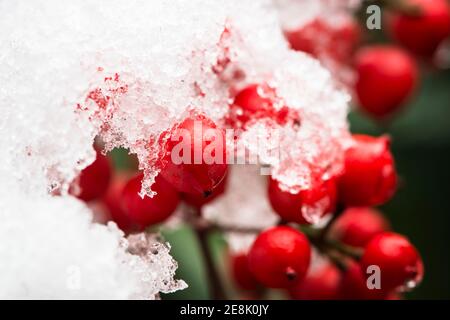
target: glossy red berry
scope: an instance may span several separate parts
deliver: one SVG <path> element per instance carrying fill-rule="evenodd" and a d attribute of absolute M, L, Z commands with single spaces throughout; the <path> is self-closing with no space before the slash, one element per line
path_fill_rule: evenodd
<path fill-rule="evenodd" d="M 203 195 L 204 194 L 181 193 L 181 196 L 182 200 L 193 207 L 197 209 L 201 209 L 204 205 L 213 201 L 219 197 L 224 193 L 226 188 L 227 176 L 213 189 L 213 190 L 211 194 L 207 196 Z"/>
<path fill-rule="evenodd" d="M 331 232 L 332 237 L 350 246 L 359 247 L 365 247 L 367 244 L 374 236 L 390 229 L 389 224 L 385 217 L 378 210 L 368 207 L 352 207 L 346 209 L 338 218 L 333 225 Z"/>
<path fill-rule="evenodd" d="M 410 14 L 399 12 L 393 12 L 388 15 L 389 30 L 392 37 L 411 51 L 416 54 L 427 57 L 431 57 L 435 52 L 438 47 L 450 34 L 450 5 L 448 1 L 444 0 L 407 0 L 406 4 L 417 7 L 418 14 Z"/>
<path fill-rule="evenodd" d="M 314 182 L 312 187 L 294 194 L 281 189 L 278 181 L 270 178 L 268 191 L 269 199 L 273 209 L 282 219 L 288 222 L 294 222 L 302 224 L 314 224 L 320 221 L 320 218 L 334 211 L 337 197 L 336 192 L 336 184 L 334 179 L 324 181 L 320 180 Z"/>
<path fill-rule="evenodd" d="M 226 143 L 224 131 L 218 128 L 213 121 L 203 115 L 196 115 L 186 119 L 168 133 L 168 139 L 163 160 L 163 170 L 161 174 L 170 183 L 180 192 L 209 196 L 218 185 L 224 178 L 227 172 L 226 155 Z"/>
<path fill-rule="evenodd" d="M 245 290 L 256 290 L 259 286 L 259 284 L 249 269 L 248 258 L 247 254 L 241 253 L 242 254 L 231 255 L 231 266 L 232 276 L 236 284 L 240 289 Z"/>
<path fill-rule="evenodd" d="M 101 200 L 108 210 L 111 220 L 115 222 L 121 230 L 128 233 L 133 230 L 133 224 L 129 217 L 124 209 L 123 202 L 123 190 L 125 186 L 128 181 L 128 177 L 120 175 L 113 176 L 113 178 L 107 191 Z"/>
<path fill-rule="evenodd" d="M 249 264 L 250 270 L 258 281 L 267 287 L 274 288 L 288 288 L 294 286 L 304 278 L 309 266 L 311 251 L 308 239 L 300 232 L 288 226 L 278 226 L 267 230 L 258 235 L 248 254 Z"/>
<path fill-rule="evenodd" d="M 339 178 L 338 187 L 338 192 L 340 201 L 348 206 L 373 206 L 382 204 L 389 200 L 394 194 L 397 186 L 397 176 L 393 157 L 390 151 L 390 140 L 387 136 L 377 137 L 373 137 L 366 135 L 353 135 L 353 145 L 345 152 L 344 174 Z"/>
<path fill-rule="evenodd" d="M 83 170 L 80 174 L 78 181 L 78 185 L 81 192 L 76 196 L 80 199 L 87 202 L 97 199 L 103 196 L 107 189 L 110 182 L 111 176 L 112 167 L 109 161 L 109 159 L 98 151 L 96 151 L 96 158 L 94 162 Z"/>
<path fill-rule="evenodd" d="M 233 103 L 230 107 L 230 115 L 229 120 L 233 126 L 237 126 L 244 125 L 248 122 L 253 119 L 270 118 L 275 120 L 280 124 L 285 124 L 291 116 L 295 119 L 295 118 L 289 108 L 283 105 L 278 105 L 284 103 L 278 98 L 274 89 L 265 84 L 252 84 L 241 90 L 236 96 Z"/>
<path fill-rule="evenodd" d="M 363 268 L 367 268 L 368 266 L 375 265 L 379 267 L 381 272 L 381 288 L 384 290 L 390 290 L 402 287 L 407 288 L 411 288 L 420 282 L 423 276 L 423 265 L 421 257 L 416 249 L 404 236 L 390 232 L 385 232 L 374 237 L 367 245 L 363 256 L 361 260 L 361 264 Z"/>
<path fill-rule="evenodd" d="M 368 276 L 364 271 L 364 269 L 357 262 L 353 261 L 349 261 L 346 269 L 342 276 L 342 277 L 339 289 L 339 295 L 341 299 L 348 300 L 383 300 L 389 293 L 382 289 L 384 288 L 379 289 L 375 288 L 371 289 L 370 290 L 367 284 Z"/>
<path fill-rule="evenodd" d="M 327 261 L 313 270 L 310 269 L 306 277 L 296 286 L 289 291 L 291 298 L 298 300 L 337 300 L 339 297 L 341 274 L 338 268 L 333 264 L 328 262 Z"/>
<path fill-rule="evenodd" d="M 360 49 L 357 53 L 355 59 L 355 67 L 357 74 L 357 78 L 355 88 L 360 107 L 367 113 L 377 118 L 382 118 L 392 114 L 402 106 L 412 94 L 418 82 L 418 71 L 415 61 L 404 50 L 390 46 L 373 46 Z"/>
<path fill-rule="evenodd" d="M 149 226 L 162 222 L 171 216 L 179 204 L 180 200 L 178 192 L 160 175 L 157 176 L 155 182 L 152 186 L 152 190 L 156 192 L 157 194 L 151 198 L 146 196 L 142 199 L 138 193 L 141 191 L 141 182 L 143 178 L 143 174 L 140 174 L 129 180 L 125 186 L 122 194 L 123 200 L 123 207 L 130 221 L 136 229 L 143 229 Z"/>

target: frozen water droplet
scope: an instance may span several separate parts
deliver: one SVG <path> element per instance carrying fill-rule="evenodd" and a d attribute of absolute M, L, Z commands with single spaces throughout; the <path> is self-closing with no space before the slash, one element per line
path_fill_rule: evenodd
<path fill-rule="evenodd" d="M 329 204 L 329 198 L 323 198 L 315 203 L 314 205 L 306 205 L 302 206 L 301 213 L 304 219 L 314 227 L 318 228 L 324 225 L 330 217 L 331 215 L 326 213 L 325 211 Z"/>
<path fill-rule="evenodd" d="M 405 282 L 399 289 L 400 292 L 408 292 L 412 290 L 422 281 L 423 273 L 423 267 L 422 262 L 417 262 L 419 263 L 415 266 L 410 266 L 406 268 L 407 273 L 411 275 L 411 277 L 405 281 Z"/>

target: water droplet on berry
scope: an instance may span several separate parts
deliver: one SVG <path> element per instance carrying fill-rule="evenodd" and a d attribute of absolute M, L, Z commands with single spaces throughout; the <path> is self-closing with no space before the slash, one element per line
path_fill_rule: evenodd
<path fill-rule="evenodd" d="M 301 213 L 304 219 L 313 227 L 319 227 L 328 221 L 331 215 L 324 212 L 329 206 L 329 198 L 323 198 L 317 202 L 312 205 L 303 205 L 301 209 Z"/>
<path fill-rule="evenodd" d="M 423 276 L 423 272 L 421 270 L 422 266 L 420 264 L 417 266 L 411 267 L 407 267 L 407 272 L 411 274 L 411 277 L 405 281 L 405 282 L 399 289 L 400 292 L 409 292 L 416 288 L 417 286 L 421 281 Z"/>

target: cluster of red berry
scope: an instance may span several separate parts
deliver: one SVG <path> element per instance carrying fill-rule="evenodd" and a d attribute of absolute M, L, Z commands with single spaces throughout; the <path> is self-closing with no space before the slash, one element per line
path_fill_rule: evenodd
<path fill-rule="evenodd" d="M 278 214 L 285 225 L 276 226 L 259 234 L 248 254 L 233 256 L 233 273 L 236 281 L 242 289 L 257 290 L 260 286 L 288 289 L 293 298 L 304 299 L 376 299 L 391 298 L 395 292 L 418 283 L 423 275 L 423 267 L 420 255 L 411 243 L 403 236 L 389 231 L 389 224 L 381 213 L 370 207 L 386 203 L 393 195 L 396 188 L 397 176 L 392 155 L 389 149 L 389 139 L 385 137 L 376 138 L 364 135 L 353 135 L 354 145 L 347 150 L 345 158 L 345 170 L 341 176 L 295 194 L 280 190 L 276 181 L 271 180 L 268 191 L 273 210 Z M 330 225 L 315 233 L 311 233 L 301 213 L 303 209 L 324 198 L 329 199 L 327 212 L 333 212 L 337 204 L 345 209 L 336 214 Z M 311 242 L 321 254 L 328 256 L 330 260 L 308 271 L 311 254 Z M 370 273 L 366 272 L 370 266 L 377 266 L 380 271 L 380 287 L 372 288 L 366 284 Z"/>
<path fill-rule="evenodd" d="M 325 180 L 318 178 L 312 181 L 310 188 L 294 193 L 286 191 L 277 180 L 269 178 L 268 197 L 274 212 L 280 216 L 280 225 L 259 233 L 249 251 L 231 256 L 233 277 L 240 288 L 257 293 L 264 287 L 286 289 L 294 299 L 391 299 L 396 297 L 396 293 L 419 282 L 423 275 L 422 259 L 413 245 L 403 236 L 389 231 L 389 222 L 373 207 L 386 203 L 395 193 L 397 186 L 397 175 L 388 136 L 375 137 L 355 134 L 352 138 L 353 144 L 346 150 L 343 173 Z M 78 180 L 81 191 L 77 196 L 84 201 L 100 200 L 108 209 L 111 218 L 126 233 L 138 231 L 167 220 L 182 201 L 201 212 L 201 207 L 226 191 L 227 163 L 174 163 L 170 157 L 176 145 L 168 138 L 178 129 L 186 130 L 194 137 L 200 137 L 201 141 L 182 141 L 192 153 L 199 143 L 204 150 L 208 145 L 202 135 L 194 134 L 195 121 L 201 121 L 203 130 L 217 128 L 215 123 L 203 115 L 192 115 L 163 135 L 164 144 L 159 173 L 151 189 L 157 193 L 154 197 L 140 197 L 142 173 L 132 177 L 121 175 L 112 176 L 111 166 L 108 159 L 98 151 L 96 161 L 82 172 Z M 353 52 L 353 45 L 358 37 L 353 25 L 338 34 L 340 38 L 348 39 L 353 44 L 336 54 L 337 58 L 354 62 L 357 78 L 354 88 L 360 107 L 377 119 L 394 114 L 412 93 L 418 81 L 418 69 L 412 55 L 402 48 L 391 45 L 368 46 Z M 391 36 L 413 54 L 429 59 L 450 32 L 450 5 L 444 0 L 408 0 L 420 10 L 412 16 L 403 12 L 391 12 L 386 16 Z M 224 123 L 229 126 L 243 128 L 254 119 L 271 118 L 282 126 L 289 122 L 299 123 L 299 116 L 278 97 L 275 89 L 262 83 L 250 85 L 237 92 Z M 293 49 L 315 54 L 314 46 L 300 31 L 285 34 Z M 314 228 L 304 213 L 320 204 L 324 217 L 330 221 L 321 229 Z M 367 283 L 372 266 L 380 270 L 380 284 L 372 288 Z M 312 252 L 311 245 L 326 259 L 320 266 L 310 267 Z M 313 28 L 324 29 L 320 23 Z"/>
<path fill-rule="evenodd" d="M 421 259 L 416 250 L 405 237 L 387 231 L 389 225 L 378 212 L 370 207 L 382 204 L 391 198 L 395 191 L 397 183 L 397 176 L 387 137 L 374 137 L 363 135 L 353 135 L 353 145 L 345 153 L 345 169 L 341 176 L 324 181 L 319 180 L 309 188 L 295 194 L 282 190 L 276 180 L 269 178 L 268 197 L 274 210 L 280 217 L 282 225 L 274 227 L 259 234 L 249 252 L 233 258 L 233 273 L 237 282 L 242 288 L 255 290 L 261 287 L 288 289 L 293 298 L 382 298 L 411 283 L 420 281 L 423 271 Z M 98 152 L 96 161 L 82 172 L 79 178 L 80 198 L 87 201 L 101 198 L 108 209 L 112 219 L 126 232 L 140 231 L 147 227 L 163 222 L 170 217 L 182 200 L 200 211 L 202 206 L 225 191 L 226 164 L 175 164 L 168 160 L 151 188 L 157 193 L 153 198 L 148 197 L 142 198 L 138 194 L 141 188 L 142 173 L 127 180 L 119 175 L 108 188 L 111 177 L 111 166 L 107 157 Z M 331 224 L 316 235 L 302 233 L 301 227 L 309 224 L 303 213 L 305 208 L 312 207 L 325 199 L 327 200 L 325 213 L 336 212 L 337 204 L 346 208 Z M 311 243 L 324 254 L 339 260 L 337 265 L 329 263 L 319 270 L 308 272 L 311 256 Z M 369 290 L 366 285 L 367 276 L 365 270 L 374 264 L 381 269 L 381 289 Z M 185 119 L 178 127 L 193 131 L 193 120 L 201 120 L 206 127 L 216 127 L 213 123 L 203 116 Z M 364 254 L 348 255 L 346 251 L 332 246 L 333 240 L 349 248 L 364 248 Z M 164 158 L 170 155 L 172 148 L 169 142 Z M 246 107 L 246 103 L 241 102 L 241 107 Z M 254 103 L 251 99 L 245 101 Z"/>
<path fill-rule="evenodd" d="M 125 173 L 112 177 L 111 165 L 108 158 L 98 151 L 96 160 L 88 167 L 82 171 L 77 181 L 80 191 L 76 196 L 87 202 L 100 199 L 107 208 L 111 219 L 126 233 L 141 231 L 148 227 L 165 221 L 173 214 L 182 200 L 194 207 L 199 208 L 216 197 L 224 191 L 226 175 L 228 167 L 226 163 L 219 163 L 207 164 L 202 158 L 200 163 L 184 163 L 176 164 L 171 160 L 172 151 L 180 142 L 162 138 L 167 141 L 164 148 L 165 152 L 161 157 L 160 166 L 161 170 L 151 188 L 156 194 L 152 197 L 141 197 L 140 195 L 143 173 L 130 177 Z M 202 133 L 207 130 L 217 128 L 213 121 L 202 115 L 192 115 L 165 134 L 170 137 L 180 130 L 187 130 L 194 139 L 180 141 L 192 153 L 190 159 L 194 159 L 195 144 L 200 144 L 203 151 L 209 143 L 205 139 Z M 202 132 L 198 134 L 194 133 L 194 125 L 197 121 L 201 123 Z M 222 159 L 225 159 L 226 148 L 222 148 L 224 154 Z M 224 131 L 220 130 L 223 139 L 225 139 Z"/>
<path fill-rule="evenodd" d="M 384 23 L 389 37 L 400 45 L 384 44 L 368 45 L 358 49 L 358 45 L 364 36 L 362 29 L 359 24 L 351 20 L 338 27 L 332 28 L 317 20 L 297 30 L 286 32 L 286 37 L 293 49 L 306 52 L 320 59 L 324 49 L 327 53 L 329 58 L 356 70 L 356 83 L 352 84 L 360 108 L 369 115 L 377 119 L 386 119 L 396 113 L 413 93 L 419 82 L 418 67 L 414 57 L 432 64 L 436 51 L 450 35 L 450 4 L 445 0 L 416 0 L 398 1 L 394 0 L 384 2 L 388 6 L 385 10 Z M 314 41 L 317 35 L 329 41 Z M 329 45 L 323 49 L 323 42 Z M 399 11 L 400 4 L 403 9 Z M 390 3 L 393 8 L 389 8 Z"/>
<path fill-rule="evenodd" d="M 389 36 L 402 46 L 388 45 L 381 45 L 369 46 L 361 49 L 357 52 L 354 60 L 357 73 L 357 81 L 355 87 L 355 91 L 361 108 L 370 115 L 376 118 L 386 118 L 396 112 L 412 94 L 419 81 L 417 64 L 414 58 L 416 57 L 424 61 L 431 63 L 438 47 L 450 36 L 450 4 L 445 0 L 409 0 L 404 3 L 408 6 L 410 12 L 395 12 L 387 11 L 385 18 Z"/>

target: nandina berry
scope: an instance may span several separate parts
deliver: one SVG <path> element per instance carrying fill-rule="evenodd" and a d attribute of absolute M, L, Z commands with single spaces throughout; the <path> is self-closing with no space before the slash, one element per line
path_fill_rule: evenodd
<path fill-rule="evenodd" d="M 108 209 L 111 220 L 115 222 L 121 230 L 128 233 L 133 230 L 133 224 L 129 217 L 124 209 L 123 202 L 123 190 L 125 186 L 128 181 L 128 176 L 116 174 L 113 178 L 108 189 L 105 194 L 102 198 L 102 202 L 106 207 Z"/>
<path fill-rule="evenodd" d="M 255 290 L 258 288 L 259 284 L 249 269 L 248 258 L 247 254 L 243 253 L 239 253 L 241 254 L 236 254 L 231 256 L 231 266 L 232 276 L 236 284 L 240 289 L 245 290 Z"/>
<path fill-rule="evenodd" d="M 76 196 L 80 199 L 87 202 L 100 198 L 106 191 L 110 182 L 112 168 L 108 158 L 96 150 L 96 158 L 94 162 L 83 170 L 80 174 L 78 180 L 78 185 L 81 192 Z"/>
<path fill-rule="evenodd" d="M 162 222 L 171 216 L 177 207 L 180 201 L 179 195 L 176 189 L 170 184 L 160 175 L 156 177 L 155 182 L 151 187 L 157 194 L 151 198 L 147 196 L 143 198 L 138 194 L 141 189 L 141 183 L 143 176 L 141 173 L 128 181 L 123 190 L 122 195 L 123 207 L 130 221 L 136 229 L 143 229 L 149 226 Z"/>
<path fill-rule="evenodd" d="M 423 265 L 421 257 L 415 247 L 404 236 L 390 232 L 385 232 L 374 237 L 366 246 L 361 262 L 362 268 L 367 268 L 368 266 L 375 265 L 379 267 L 381 272 L 381 288 L 384 290 L 390 290 L 402 287 L 405 288 L 411 288 L 420 282 L 423 276 Z"/>
<path fill-rule="evenodd" d="M 321 19 L 316 19 L 298 29 L 286 31 L 285 36 L 292 49 L 308 53 L 317 58 L 321 58 L 324 54 L 340 62 L 347 62 L 351 57 L 361 37 L 361 31 L 358 23 L 354 19 L 349 19 L 338 25 L 329 23 Z"/>
<path fill-rule="evenodd" d="M 227 172 L 226 155 L 226 143 L 224 131 L 218 128 L 212 120 L 203 115 L 195 115 L 186 119 L 168 133 L 166 138 L 168 138 L 162 163 L 163 169 L 162 176 L 180 192 L 209 196 L 218 185 L 224 178 Z"/>
<path fill-rule="evenodd" d="M 345 152 L 344 174 L 339 178 L 338 185 L 338 190 L 339 198 L 346 206 L 371 206 L 383 204 L 391 198 L 395 192 L 397 183 L 397 178 L 393 156 L 390 151 L 390 139 L 385 136 L 377 137 L 355 134 L 353 137 L 353 145 Z"/>
<path fill-rule="evenodd" d="M 402 12 L 393 12 L 388 15 L 389 32 L 394 39 L 416 54 L 426 57 L 431 57 L 439 46 L 450 34 L 450 6 L 447 0 L 409 0 L 405 3 L 416 8 L 417 12 L 410 14 Z"/>
<path fill-rule="evenodd" d="M 333 225 L 331 231 L 331 236 L 336 239 L 350 246 L 359 247 L 365 247 L 370 240 L 379 233 L 389 230 L 389 224 L 385 217 L 378 210 L 368 207 L 352 207 L 346 209 L 338 218 Z"/>
<path fill-rule="evenodd" d="M 339 291 L 341 278 L 341 274 L 338 268 L 333 264 L 329 262 L 325 262 L 314 270 L 310 269 L 304 279 L 296 286 L 289 291 L 291 298 L 299 300 L 335 300 L 339 298 Z"/>
<path fill-rule="evenodd" d="M 390 293 L 390 294 L 386 296 L 384 300 L 403 300 L 403 298 L 401 294 L 397 292 L 394 292 Z"/>
<path fill-rule="evenodd" d="M 227 176 L 225 176 L 225 178 L 215 187 L 210 195 L 206 196 L 202 194 L 182 193 L 181 192 L 181 197 L 183 201 L 195 208 L 199 210 L 200 209 L 206 204 L 211 202 L 219 197 L 223 194 L 224 194 L 226 188 Z"/>
<path fill-rule="evenodd" d="M 291 116 L 295 121 L 297 118 L 292 110 L 291 112 L 288 107 L 283 105 L 283 101 L 279 98 L 278 98 L 274 89 L 265 84 L 252 84 L 239 91 L 230 107 L 230 115 L 228 121 L 234 126 L 244 125 L 252 119 L 269 118 L 273 119 L 280 124 L 286 124 Z M 277 104 L 281 104 L 278 107 Z"/>
<path fill-rule="evenodd" d="M 367 113 L 377 118 L 382 118 L 392 114 L 402 106 L 412 94 L 418 82 L 418 71 L 415 61 L 402 49 L 390 46 L 371 46 L 359 50 L 356 55 L 355 60 L 355 67 L 357 74 L 357 78 L 355 88 L 360 107 Z"/>
<path fill-rule="evenodd" d="M 324 216 L 334 211 L 337 197 L 336 194 L 336 186 L 335 179 L 324 180 L 317 179 L 310 188 L 301 191 L 297 193 L 292 193 L 282 190 L 278 181 L 271 178 L 269 182 L 268 194 L 271 205 L 275 212 L 284 220 L 288 222 L 294 222 L 302 224 L 314 224 Z"/>
<path fill-rule="evenodd" d="M 384 290 L 375 288 L 369 289 L 367 282 L 369 276 L 360 265 L 360 264 L 352 260 L 348 262 L 345 272 L 343 273 L 339 288 L 339 298 L 346 300 L 380 300 L 384 299 L 389 293 Z"/>
<path fill-rule="evenodd" d="M 307 238 L 300 232 L 288 226 L 278 226 L 267 230 L 258 235 L 248 254 L 249 264 L 250 270 L 258 281 L 267 287 L 276 288 L 288 288 L 294 286 L 303 279 L 307 272 L 310 260 L 311 252 L 310 246 Z"/>

